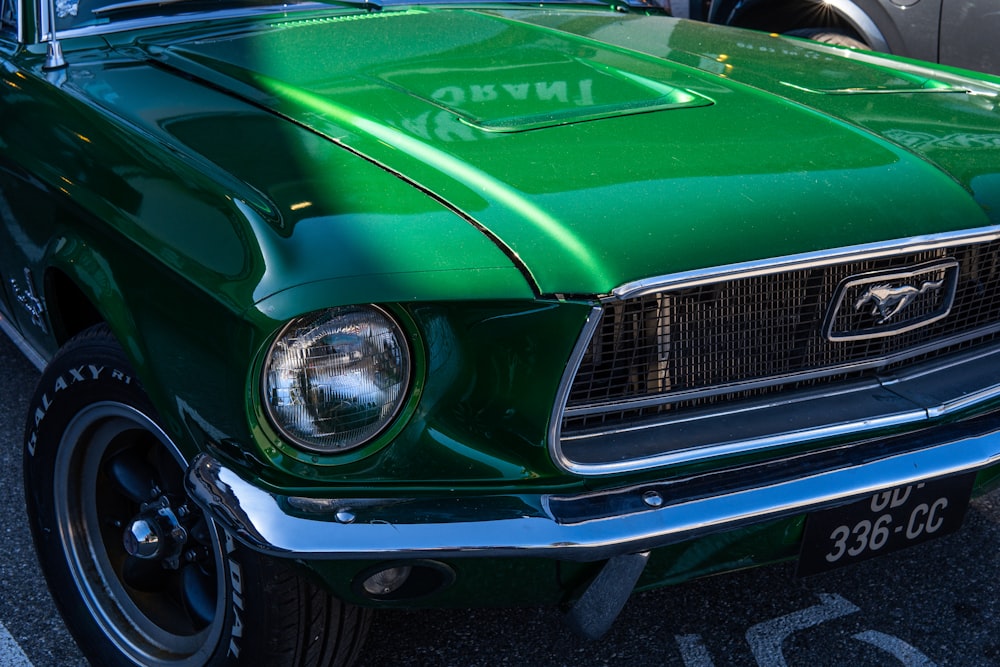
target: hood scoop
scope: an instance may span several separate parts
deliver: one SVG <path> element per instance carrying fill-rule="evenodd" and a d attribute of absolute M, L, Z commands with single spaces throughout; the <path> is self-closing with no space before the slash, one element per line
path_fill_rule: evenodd
<path fill-rule="evenodd" d="M 511 61 L 476 62 L 465 59 L 448 67 L 449 83 L 443 86 L 439 70 L 430 73 L 418 67 L 402 71 L 387 72 L 379 75 L 380 82 L 455 115 L 460 122 L 486 132 L 516 132 L 655 111 L 710 106 L 713 101 L 697 93 L 665 83 L 674 75 L 669 67 L 653 62 L 636 62 L 636 57 L 609 52 L 593 53 L 587 58 L 566 55 L 546 49 L 531 53 L 511 54 Z"/>
<path fill-rule="evenodd" d="M 480 12 L 462 11 L 439 12 L 414 10 L 405 12 L 383 12 L 377 21 L 354 16 L 339 18 L 338 45 L 332 45 L 321 21 L 276 23 L 268 31 L 222 36 L 167 47 L 175 66 L 186 67 L 178 58 L 199 67 L 199 75 L 212 78 L 209 70 L 232 77 L 226 87 L 239 83 L 259 86 L 268 80 L 318 99 L 322 98 L 391 124 L 394 113 L 407 116 L 402 124 L 419 122 L 424 114 L 445 111 L 462 125 L 488 133 L 510 133 L 657 111 L 710 106 L 714 101 L 685 87 L 692 80 L 675 65 L 655 57 Z M 292 55 L 306 53 L 313 55 L 307 62 Z M 262 89 L 265 103 L 272 95 Z"/>

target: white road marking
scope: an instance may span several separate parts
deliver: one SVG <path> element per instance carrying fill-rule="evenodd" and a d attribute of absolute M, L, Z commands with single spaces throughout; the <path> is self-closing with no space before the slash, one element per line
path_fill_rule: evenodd
<path fill-rule="evenodd" d="M 23 651 L 17 642 L 2 623 L 0 623 L 0 667 L 31 667 L 32 664 Z"/>
<path fill-rule="evenodd" d="M 760 667 L 787 667 L 787 663 L 780 647 L 785 638 L 798 631 L 810 628 L 824 622 L 860 611 L 858 607 L 839 595 L 819 593 L 821 604 L 752 626 L 746 633 L 746 639 L 757 662 Z"/>
<path fill-rule="evenodd" d="M 854 639 L 868 643 L 892 655 L 900 661 L 904 667 L 936 667 L 935 663 L 917 649 L 896 637 L 872 630 L 853 635 Z"/>
<path fill-rule="evenodd" d="M 701 635 L 695 634 L 690 635 L 679 635 L 675 636 L 675 640 L 681 652 L 681 657 L 685 667 L 714 667 L 714 663 L 702 639 Z"/>

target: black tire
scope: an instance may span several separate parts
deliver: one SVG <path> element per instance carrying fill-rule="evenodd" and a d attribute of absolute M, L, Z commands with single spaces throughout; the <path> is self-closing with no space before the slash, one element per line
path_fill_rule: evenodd
<path fill-rule="evenodd" d="M 41 566 L 59 610 L 84 654 L 95 664 L 188 667 L 204 665 L 275 665 L 301 667 L 348 665 L 356 659 L 369 625 L 370 612 L 340 602 L 283 562 L 268 558 L 242 546 L 209 520 L 187 498 L 182 483 L 185 459 L 162 429 L 120 346 L 105 326 L 98 326 L 71 340 L 46 368 L 33 397 L 26 426 L 24 469 L 28 514 Z M 133 535 L 128 550 L 124 544 L 126 533 Z"/>
<path fill-rule="evenodd" d="M 791 36 L 800 37 L 821 43 L 844 47 L 863 50 L 871 50 L 871 47 L 856 36 L 834 28 L 805 28 L 788 31 L 784 34 Z"/>

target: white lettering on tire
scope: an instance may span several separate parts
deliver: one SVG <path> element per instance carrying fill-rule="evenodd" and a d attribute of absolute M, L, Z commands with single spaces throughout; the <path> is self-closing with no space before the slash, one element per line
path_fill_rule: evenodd
<path fill-rule="evenodd" d="M 76 384 L 89 381 L 98 380 L 107 369 L 103 366 L 98 367 L 92 363 L 70 369 L 65 373 L 60 375 L 52 382 L 51 389 L 43 393 L 33 415 L 34 421 L 34 427 L 31 434 L 26 440 L 26 447 L 29 455 L 34 457 L 37 444 L 37 430 L 51 407 L 53 398 L 60 392 Z M 110 377 L 127 385 L 132 383 L 132 377 L 118 369 L 112 369 Z"/>
<path fill-rule="evenodd" d="M 225 547 L 227 563 L 230 575 L 230 581 L 232 588 L 232 601 L 233 623 L 230 634 L 229 654 L 238 659 L 240 655 L 241 646 L 238 640 L 242 638 L 243 626 L 241 616 L 244 607 L 243 602 L 243 587 L 242 570 L 240 565 L 233 556 L 236 549 L 236 544 L 231 535 L 225 531 Z"/>

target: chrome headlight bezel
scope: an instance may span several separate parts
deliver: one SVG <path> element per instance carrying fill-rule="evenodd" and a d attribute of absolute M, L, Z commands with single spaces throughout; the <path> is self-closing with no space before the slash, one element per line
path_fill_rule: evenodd
<path fill-rule="evenodd" d="M 327 308 L 292 319 L 275 336 L 264 357 L 260 380 L 260 398 L 268 421 L 282 439 L 300 452 L 311 455 L 329 456 L 357 450 L 375 441 L 392 427 L 409 402 L 413 390 L 414 356 L 406 330 L 400 320 L 384 307 L 373 305 L 353 305 Z M 327 383 L 313 383 L 308 377 L 310 369 Z M 357 427 L 349 428 L 352 419 L 357 422 Z"/>

